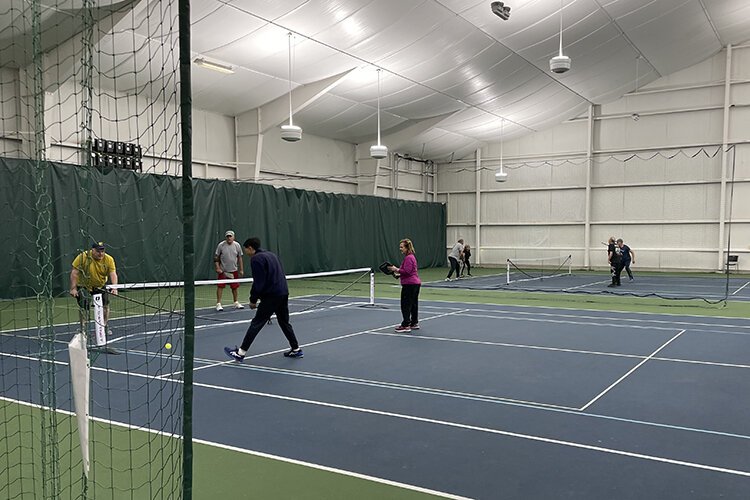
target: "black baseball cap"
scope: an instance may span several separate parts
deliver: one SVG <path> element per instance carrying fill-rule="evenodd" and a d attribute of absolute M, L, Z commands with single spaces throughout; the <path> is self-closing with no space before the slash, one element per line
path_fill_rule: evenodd
<path fill-rule="evenodd" d="M 98 250 L 105 250 L 105 246 L 104 242 L 99 241 L 92 244 L 92 248 Z"/>

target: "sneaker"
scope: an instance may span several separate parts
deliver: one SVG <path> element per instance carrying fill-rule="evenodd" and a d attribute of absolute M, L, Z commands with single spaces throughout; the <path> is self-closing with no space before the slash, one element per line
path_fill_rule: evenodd
<path fill-rule="evenodd" d="M 400 333 L 407 333 L 411 331 L 411 327 L 407 326 L 399 326 L 395 328 L 395 332 Z"/>
<path fill-rule="evenodd" d="M 616 287 L 617 285 L 613 283 L 612 283 L 608 285 L 606 286 L 608 287 Z"/>
<path fill-rule="evenodd" d="M 629 279 L 629 283 L 630 282 L 634 281 L 634 278 L 630 277 Z"/>
<path fill-rule="evenodd" d="M 295 350 L 290 350 L 283 353 L 284 357 L 297 358 L 301 358 L 304 356 L 303 352 L 301 348 L 299 348 Z"/>
<path fill-rule="evenodd" d="M 245 356 L 238 354 L 238 349 L 235 345 L 235 348 L 231 349 L 233 348 L 225 347 L 224 350 L 225 354 L 230 358 L 238 362 L 242 363 L 245 357 Z"/>
<path fill-rule="evenodd" d="M 217 303 L 215 309 L 218 312 L 223 311 L 223 307 L 222 307 L 221 303 Z"/>
<path fill-rule="evenodd" d="M 420 328 L 419 324 L 414 324 L 410 326 L 410 329 L 413 330 L 419 330 Z"/>
<path fill-rule="evenodd" d="M 237 302 L 234 302 L 234 309 L 244 309 L 244 307 L 241 303 Z"/>
<path fill-rule="evenodd" d="M 451 281 L 451 278 L 445 278 L 445 280 L 443 280 L 447 282 Z"/>

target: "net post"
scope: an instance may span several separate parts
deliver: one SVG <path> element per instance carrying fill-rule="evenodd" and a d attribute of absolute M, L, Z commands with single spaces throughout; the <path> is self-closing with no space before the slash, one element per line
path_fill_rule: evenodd
<path fill-rule="evenodd" d="M 572 256 L 570 253 L 568 256 L 568 275 L 571 275 L 572 273 Z"/>
<path fill-rule="evenodd" d="M 104 322 L 104 313 L 103 296 L 100 292 L 92 295 L 94 306 L 95 333 L 96 345 L 100 347 L 106 345 L 107 341 L 106 334 L 106 330 Z"/>
<path fill-rule="evenodd" d="M 506 284 L 508 284 L 511 282 L 510 277 L 510 259 L 506 259 Z"/>
<path fill-rule="evenodd" d="M 374 307 L 375 303 L 375 274 L 373 270 L 370 270 L 370 292 L 369 305 Z"/>

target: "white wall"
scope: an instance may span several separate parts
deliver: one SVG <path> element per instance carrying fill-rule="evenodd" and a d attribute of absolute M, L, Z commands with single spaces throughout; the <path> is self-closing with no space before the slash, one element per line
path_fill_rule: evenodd
<path fill-rule="evenodd" d="M 750 270 L 750 44 L 732 49 L 730 85 L 725 87 L 726 51 L 692 67 L 660 79 L 612 103 L 592 106 L 592 120 L 585 116 L 503 144 L 504 170 L 509 174 L 507 183 L 495 183 L 494 172 L 499 167 L 500 143 L 487 144 L 479 153 L 482 168 L 478 187 L 475 179 L 476 157 L 438 166 L 438 200 L 448 202 L 448 242 L 462 237 L 477 248 L 477 261 L 487 265 L 502 265 L 506 258 L 573 255 L 575 267 L 606 267 L 606 256 L 601 242 L 612 236 L 621 237 L 635 249 L 639 268 L 719 270 L 728 241 L 731 236 L 731 253 L 740 255 L 739 268 Z M 724 159 L 720 151 L 722 142 L 736 143 L 735 150 Z M 481 212 L 476 217 L 476 196 L 480 197 Z M 722 199 L 725 209 L 722 229 Z"/>

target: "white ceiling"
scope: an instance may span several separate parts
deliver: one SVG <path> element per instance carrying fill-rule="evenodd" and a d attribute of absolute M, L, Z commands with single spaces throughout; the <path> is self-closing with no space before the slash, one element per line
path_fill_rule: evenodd
<path fill-rule="evenodd" d="M 294 59 L 293 88 L 307 87 L 315 97 L 295 112 L 294 122 L 310 134 L 362 144 L 376 139 L 377 68 L 381 68 L 381 128 L 385 139 L 397 140 L 389 134 L 400 130 L 398 145 L 384 143 L 394 150 L 433 159 L 464 156 L 485 141 L 498 140 L 501 118 L 507 138 L 545 128 L 583 113 L 589 105 L 609 102 L 636 88 L 654 80 L 699 62 L 721 50 L 728 43 L 737 44 L 750 39 L 750 0 L 563 0 L 563 52 L 572 58 L 572 70 L 560 76 L 549 72 L 548 60 L 558 52 L 561 0 L 507 0 L 512 14 L 507 22 L 492 14 L 489 0 L 191 0 L 193 59 L 201 57 L 234 67 L 235 73 L 227 75 L 193 65 L 193 106 L 233 116 L 283 98 L 288 92 L 288 32 L 293 32 Z M 157 0 L 132 1 L 133 12 L 148 13 Z M 159 33 L 152 28 L 142 35 L 154 39 Z M 118 45 L 115 36 L 99 42 Z"/>

